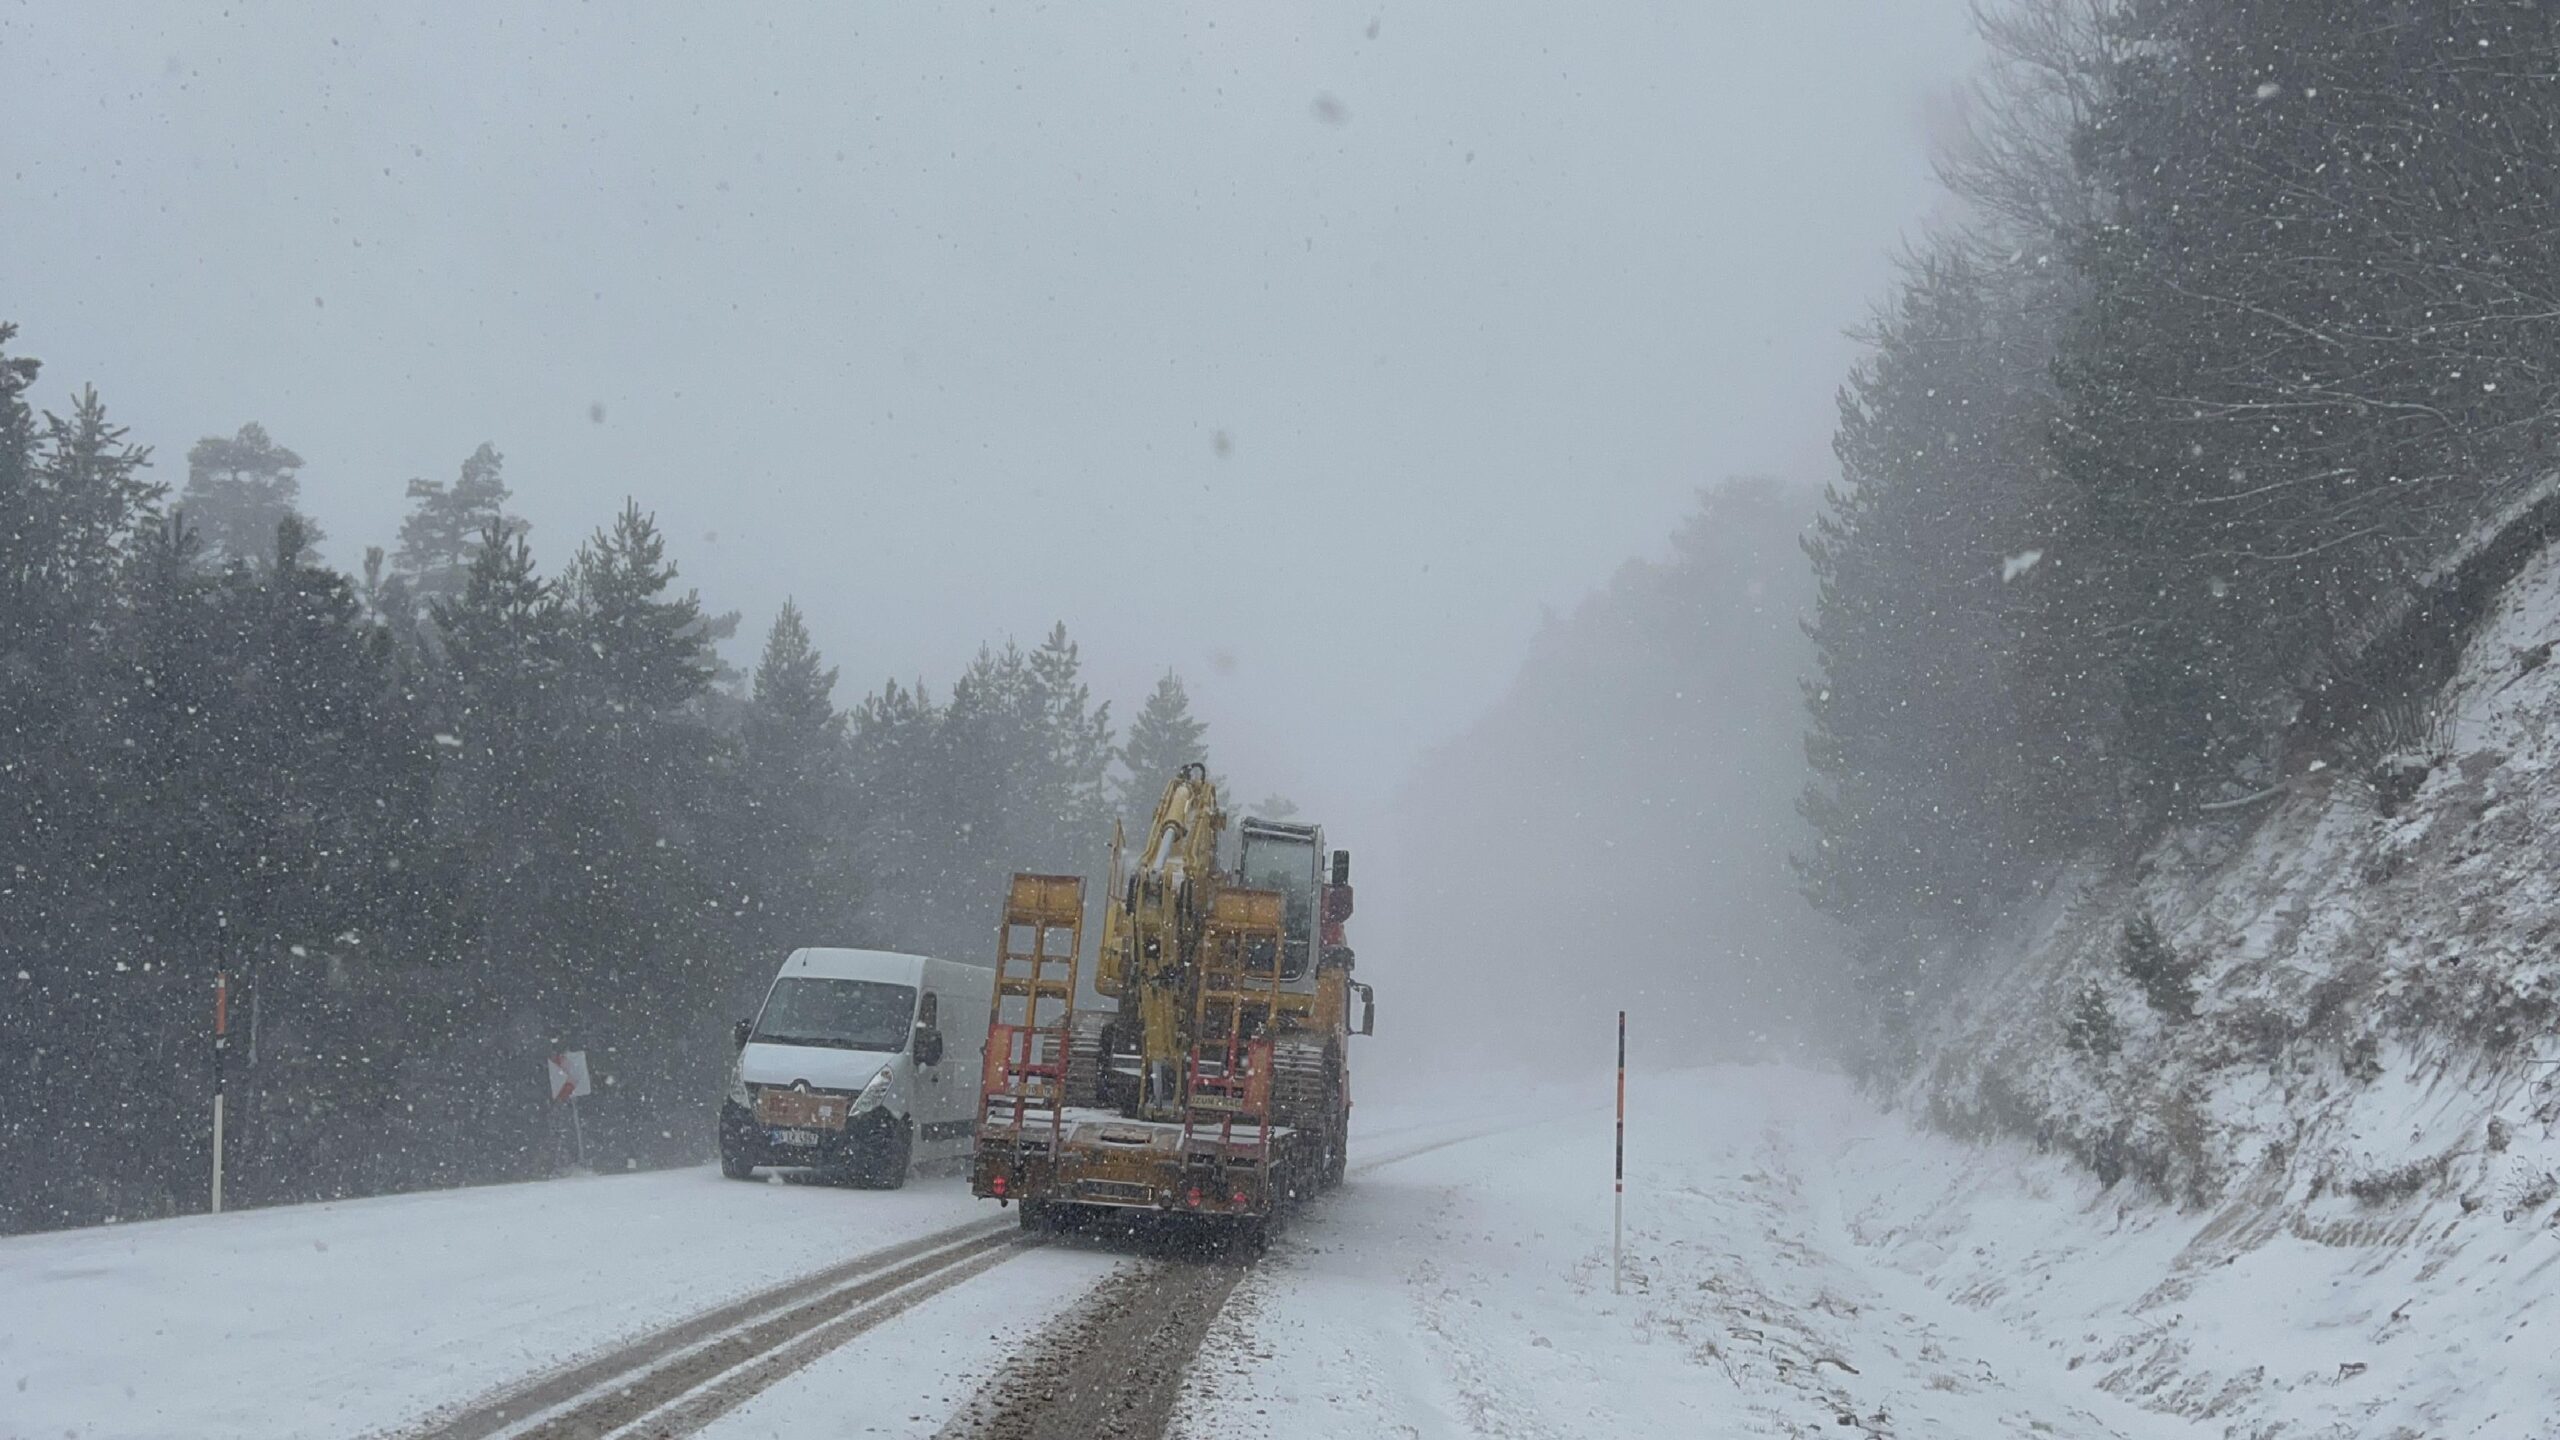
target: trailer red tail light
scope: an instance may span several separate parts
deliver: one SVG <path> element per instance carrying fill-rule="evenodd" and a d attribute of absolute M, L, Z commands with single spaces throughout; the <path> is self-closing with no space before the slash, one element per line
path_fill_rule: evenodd
<path fill-rule="evenodd" d="M 1003 1199 L 1008 1193 L 1008 1179 L 1004 1174 L 998 1173 L 992 1177 L 991 1186 L 992 1193 L 995 1198 Z"/>
<path fill-rule="evenodd" d="M 1232 1195 L 1232 1204 L 1240 1208 L 1248 1205 L 1248 1197 L 1247 1192 L 1238 1188 Z"/>
<path fill-rule="evenodd" d="M 1189 1206 L 1196 1209 L 1201 1205 L 1203 1196 L 1201 1190 L 1196 1186 L 1189 1189 L 1187 1193 L 1187 1201 Z"/>

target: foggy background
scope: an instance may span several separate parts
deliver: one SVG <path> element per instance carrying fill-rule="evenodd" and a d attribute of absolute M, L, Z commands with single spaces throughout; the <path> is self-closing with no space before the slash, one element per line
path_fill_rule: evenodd
<path fill-rule="evenodd" d="M 1167 666 L 1179 670 L 1238 803 L 1283 793 L 1361 856 L 1358 943 L 1387 1028 L 1418 1020 L 1414 980 L 1483 963 L 1515 977 L 1501 1003 L 1452 1012 L 1519 1019 L 1524 996 L 1699 1000 L 1699 967 L 1736 966 L 1715 1003 L 1774 999 L 1824 944 L 1787 918 L 1800 567 L 1790 538 L 1815 506 L 1852 326 L 1934 206 L 1925 135 L 1974 55 L 1961 0 L 1813 0 L 1586 11 L 1527 5 L 1184 6 L 1096 16 L 1073 7 L 712 15 L 697 7 L 445 7 L 429 17 L 316 4 L 0 14 L 0 308 L 45 363 L 40 404 L 94 381 L 175 482 L 188 443 L 256 420 L 306 459 L 301 495 L 339 569 L 394 533 L 410 477 L 448 478 L 481 441 L 495 443 L 546 568 L 635 496 L 710 609 L 745 612 L 733 664 L 794 595 L 849 704 L 890 676 L 943 690 L 978 646 L 1068 625 L 1122 725 Z M 1718 676 L 1662 712 L 1659 643 Z M 1771 477 L 1741 509 L 1700 508 L 1700 488 L 1739 474 Z M 1626 968 L 1569 971 L 1575 943 Z"/>

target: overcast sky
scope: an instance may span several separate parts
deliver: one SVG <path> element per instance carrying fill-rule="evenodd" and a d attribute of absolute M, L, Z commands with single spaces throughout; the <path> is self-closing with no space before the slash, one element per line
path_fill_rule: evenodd
<path fill-rule="evenodd" d="M 797 595 L 853 701 L 889 673 L 944 685 L 978 644 L 1067 622 L 1123 716 L 1165 665 L 1186 675 L 1237 785 L 1351 820 L 1504 686 L 1544 608 L 1569 606 L 1631 555 L 1658 552 L 1699 484 L 1740 471 L 1822 478 L 1844 338 L 1932 206 L 1922 131 L 1972 60 L 1962 0 L 1696 0 L 1675 4 L 803 5 L 283 5 L 0 4 L 0 310 L 46 367 L 46 404 L 93 380 L 179 483 L 189 442 L 255 418 L 306 458 L 305 495 L 342 567 L 394 534 L 409 476 L 449 477 L 477 442 L 496 442 L 547 567 L 632 495 L 659 514 L 688 579 L 758 637 L 785 595 Z"/>

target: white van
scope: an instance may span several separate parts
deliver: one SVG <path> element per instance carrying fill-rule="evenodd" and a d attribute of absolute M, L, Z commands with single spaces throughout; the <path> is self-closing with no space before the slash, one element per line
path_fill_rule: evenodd
<path fill-rule="evenodd" d="M 731 1178 L 748 1179 L 758 1166 L 814 1168 L 896 1188 L 917 1160 L 966 1157 L 972 1146 L 984 1043 L 995 981 L 993 968 L 907 954 L 856 949 L 806 948 L 787 956 L 757 1016 L 736 1025 L 737 1058 L 720 1112 L 718 1134 L 722 1171 Z"/>

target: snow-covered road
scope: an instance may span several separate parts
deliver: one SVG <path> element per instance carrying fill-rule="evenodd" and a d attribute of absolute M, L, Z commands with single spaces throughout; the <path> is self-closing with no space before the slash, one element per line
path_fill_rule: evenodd
<path fill-rule="evenodd" d="M 1637 1079 L 1630 1104 L 1628 1221 L 1623 1291 L 1611 1292 L 1608 1129 L 1594 1113 L 1383 1165 L 1314 1208 L 1292 1238 L 1240 1286 L 1194 1369 L 1177 1421 L 1182 1433 L 1228 1437 L 1949 1436 L 2171 1437 L 2204 1433 L 2101 1392 L 2058 1351 L 1933 1292 L 1917 1277 L 1879 1265 L 1843 1223 L 1844 1198 L 1869 1193 L 1861 1178 L 1835 1168 L 1876 1130 L 1899 1134 L 1921 1152 L 1954 1148 L 1883 1123 L 1836 1078 L 1778 1069 L 1719 1069 Z"/>
<path fill-rule="evenodd" d="M 1835 1078 L 1782 1069 L 1722 1069 L 1637 1078 L 1630 1124 L 1627 1286 L 1611 1294 L 1606 1087 L 1544 1093 L 1499 1126 L 1458 1105 L 1369 1112 L 1350 1186 L 1310 1207 L 1234 1291 L 1180 1392 L 1174 1432 L 1222 1436 L 1950 1435 L 2174 1436 L 2201 1432 L 2103 1393 L 2060 1345 L 2008 1328 L 1880 1262 L 1850 1217 L 1873 1209 L 1878 1178 L 1857 1170 L 1882 1135 L 1933 1159 L 1962 1151 L 1874 1116 Z M 1018 1248 L 954 1179 L 921 1179 L 900 1193 L 726 1182 L 707 1170 L 552 1182 L 205 1217 L 0 1241 L 0 1437 L 326 1437 L 419 1433 L 528 1378 L 603 1355 L 716 1306 L 889 1246 L 919 1272 L 961 1257 L 974 1265 L 816 1345 L 679 1429 L 721 1440 L 808 1434 L 933 1436 L 1041 1330 L 1138 1258 L 1093 1240 Z M 485 1430 L 511 1436 L 531 1417 L 515 1412 Z"/>
<path fill-rule="evenodd" d="M 898 1193 L 724 1181 L 710 1168 L 399 1196 L 0 1240 L 0 1437 L 342 1437 L 396 1429 L 513 1380 L 613 1346 L 720 1303 L 850 1256 L 984 1216 L 957 1179 L 920 1179 Z M 1111 1267 L 1109 1256 L 1053 1253 L 1017 1266 L 1007 1282 L 1025 1301 L 1070 1297 Z"/>

